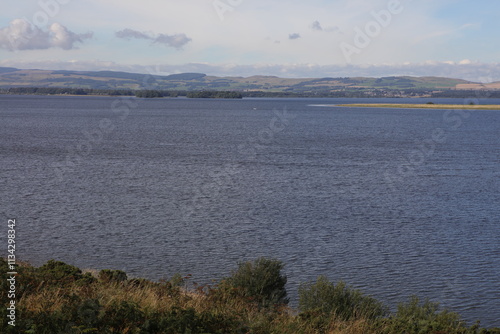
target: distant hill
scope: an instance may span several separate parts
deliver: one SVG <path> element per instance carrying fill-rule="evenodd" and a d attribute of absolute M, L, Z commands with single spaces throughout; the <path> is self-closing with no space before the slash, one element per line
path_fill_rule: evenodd
<path fill-rule="evenodd" d="M 122 89 L 141 90 L 145 89 L 189 91 L 209 90 L 228 91 L 254 91 L 300 93 L 326 92 L 352 90 L 385 90 L 437 90 L 460 89 L 477 89 L 485 86 L 465 80 L 435 77 L 421 77 L 397 76 L 378 78 L 355 77 L 349 78 L 281 78 L 273 76 L 229 77 L 208 76 L 201 73 L 186 73 L 163 76 L 134 73 L 109 71 L 75 71 L 53 70 L 27 70 L 5 67 L 0 67 L 0 88 L 23 87 L 48 87 L 102 89 Z M 500 83 L 487 84 L 486 88 L 500 89 Z"/>

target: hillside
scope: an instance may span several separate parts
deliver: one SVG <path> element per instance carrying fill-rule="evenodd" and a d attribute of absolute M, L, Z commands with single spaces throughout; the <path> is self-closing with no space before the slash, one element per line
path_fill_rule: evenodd
<path fill-rule="evenodd" d="M 487 84 L 486 87 L 477 83 L 459 79 L 432 77 L 395 77 L 373 78 L 358 77 L 348 78 L 281 78 L 273 76 L 229 77 L 208 76 L 201 73 L 192 73 L 174 74 L 165 76 L 123 72 L 107 71 L 74 71 L 52 70 L 29 70 L 4 67 L 0 67 L 0 88 L 23 87 L 63 87 L 97 89 L 123 89 L 138 90 L 145 89 L 191 91 L 202 90 L 217 90 L 278 92 L 301 93 L 327 92 L 351 90 L 426 90 L 471 89 L 485 88 L 500 89 L 500 83 Z"/>

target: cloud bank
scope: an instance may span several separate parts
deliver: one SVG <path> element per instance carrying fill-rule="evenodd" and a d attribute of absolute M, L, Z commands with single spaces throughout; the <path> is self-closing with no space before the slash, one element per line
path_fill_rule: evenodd
<path fill-rule="evenodd" d="M 21 19 L 15 19 L 6 27 L 0 29 L 0 48 L 11 51 L 24 50 L 39 50 L 53 48 L 60 48 L 64 50 L 68 50 L 75 49 L 75 43 L 83 43 L 84 40 L 92 37 L 94 33 L 77 34 L 69 30 L 64 26 L 58 23 L 54 23 L 45 30 L 31 24 L 25 20 Z"/>
<path fill-rule="evenodd" d="M 162 44 L 168 47 L 172 47 L 177 49 L 181 49 L 185 45 L 189 43 L 192 39 L 185 34 L 176 34 L 172 35 L 164 34 L 155 34 L 142 32 L 135 30 L 127 28 L 127 29 L 122 30 L 115 33 L 115 36 L 119 38 L 128 40 L 133 39 L 140 39 L 151 40 L 153 43 Z"/>

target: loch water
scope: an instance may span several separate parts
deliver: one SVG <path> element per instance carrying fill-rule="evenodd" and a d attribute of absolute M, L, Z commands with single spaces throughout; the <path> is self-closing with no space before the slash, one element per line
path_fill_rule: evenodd
<path fill-rule="evenodd" d="M 204 284 L 228 275 L 238 262 L 267 255 L 284 261 L 290 297 L 295 304 L 298 285 L 324 274 L 332 281 L 342 280 L 392 306 L 412 295 L 427 297 L 458 313 L 471 323 L 479 318 L 484 326 L 500 326 L 500 111 L 487 111 L 351 108 L 332 106 L 343 103 L 378 102 L 417 103 L 465 103 L 460 99 L 245 99 L 241 100 L 149 99 L 94 97 L 0 96 L 0 211 L 5 228 L 0 240 L 6 246 L 6 219 L 16 218 L 17 256 L 38 266 L 53 258 L 84 268 L 125 270 L 130 276 L 158 279 L 171 277 L 174 273 L 193 274 L 193 280 Z M 500 104 L 500 100 L 484 100 L 482 104 Z"/>

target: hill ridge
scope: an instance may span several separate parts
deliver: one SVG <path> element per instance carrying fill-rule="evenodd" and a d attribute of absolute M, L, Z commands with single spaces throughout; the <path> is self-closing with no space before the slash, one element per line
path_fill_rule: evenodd
<path fill-rule="evenodd" d="M 249 92 L 254 91 L 300 93 L 330 92 L 350 90 L 429 90 L 478 89 L 483 88 L 500 89 L 500 82 L 485 84 L 459 79 L 430 76 L 423 77 L 405 76 L 389 76 L 377 78 L 365 77 L 347 77 L 299 78 L 285 78 L 269 75 L 256 75 L 245 77 L 229 76 L 225 77 L 213 76 L 202 73 L 184 73 L 165 75 L 156 75 L 118 71 L 85 71 L 63 70 L 21 69 L 9 67 L 0 67 L 0 88 L 27 87 L 50 87 L 100 89 L 122 89 L 141 90 L 146 89 L 191 91 L 198 90 L 243 91 Z"/>

